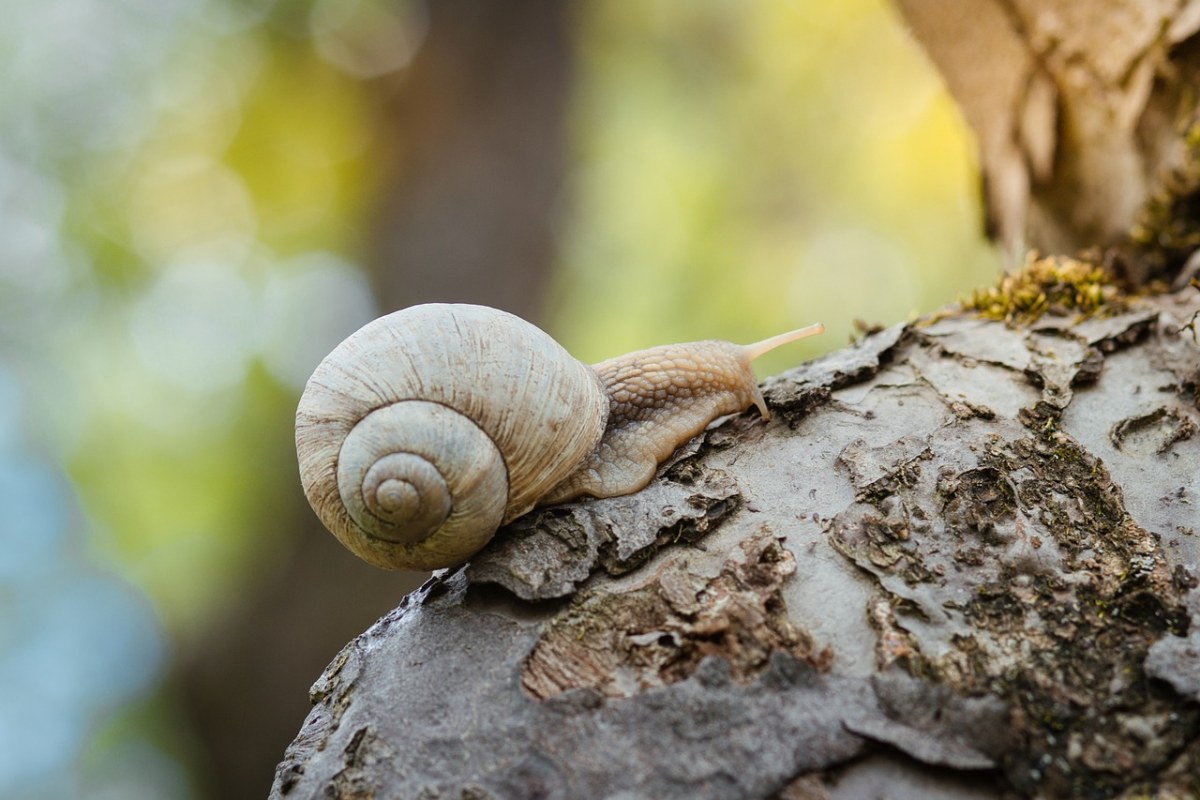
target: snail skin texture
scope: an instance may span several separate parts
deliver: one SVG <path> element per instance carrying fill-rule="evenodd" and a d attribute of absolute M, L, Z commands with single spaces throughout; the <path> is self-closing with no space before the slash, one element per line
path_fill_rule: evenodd
<path fill-rule="evenodd" d="M 427 570 L 459 564 L 480 550 L 500 526 L 536 507 L 586 496 L 601 498 L 629 494 L 649 484 L 659 463 L 718 416 L 756 406 L 765 418 L 769 415 L 750 362 L 772 348 L 824 330 L 817 324 L 745 347 L 717 340 L 653 347 L 589 366 L 577 361 L 541 329 L 509 313 L 475 305 L 429 304 L 408 308 L 375 320 L 351 335 L 321 362 L 306 385 L 297 410 L 296 441 L 302 483 L 309 502 L 328 529 L 352 552 L 378 568 Z"/>

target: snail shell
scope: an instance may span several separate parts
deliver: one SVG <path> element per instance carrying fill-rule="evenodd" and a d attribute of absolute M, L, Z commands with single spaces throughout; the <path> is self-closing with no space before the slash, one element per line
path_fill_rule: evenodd
<path fill-rule="evenodd" d="M 650 482 L 659 463 L 718 416 L 756 405 L 765 418 L 768 412 L 750 362 L 771 348 L 824 330 L 819 324 L 747 346 L 712 340 L 640 350 L 590 367 L 576 360 L 542 330 L 510 314 L 481 306 L 430 304 L 405 309 L 373 321 L 345 340 L 320 364 L 306 386 L 297 410 L 296 439 L 303 489 L 320 519 L 348 549 L 374 565 L 386 568 L 432 569 L 457 564 L 481 549 L 500 526 L 540 504 L 561 502 L 582 496 L 609 497 L 634 492 Z"/>
<path fill-rule="evenodd" d="M 302 481 L 308 499 L 324 523 L 345 546 L 371 564 L 387 568 L 432 569 L 461 562 L 482 547 L 500 525 L 530 510 L 541 496 L 562 481 L 597 444 L 605 427 L 608 402 L 596 375 L 538 328 L 508 313 L 480 306 L 431 304 L 406 309 L 373 321 L 343 342 L 319 366 L 307 384 L 297 412 L 296 439 Z"/>

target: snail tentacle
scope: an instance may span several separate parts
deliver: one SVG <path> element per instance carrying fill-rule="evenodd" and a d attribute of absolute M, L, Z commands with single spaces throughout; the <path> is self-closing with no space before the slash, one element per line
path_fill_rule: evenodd
<path fill-rule="evenodd" d="M 765 420 L 771 418 L 750 361 L 777 347 L 825 331 L 819 323 L 742 347 L 725 341 L 713 340 L 655 347 L 594 364 L 610 403 L 607 427 L 600 443 L 580 468 L 546 496 L 542 504 L 562 502 L 584 496 L 600 498 L 630 494 L 649 484 L 659 464 L 718 417 L 755 405 Z"/>
<path fill-rule="evenodd" d="M 387 568 L 431 569 L 459 564 L 482 548 L 501 525 L 541 505 L 585 496 L 609 497 L 638 491 L 652 479 L 658 464 L 717 417 L 756 405 L 765 418 L 768 411 L 750 361 L 771 348 L 824 330 L 819 324 L 744 347 L 717 340 L 671 345 L 636 352 L 589 367 L 576 360 L 540 329 L 510 314 L 481 306 L 432 304 L 408 308 L 373 321 L 346 339 L 318 366 L 306 387 L 297 410 L 296 439 L 302 485 L 311 504 L 324 523 L 347 548 L 374 565 Z"/>

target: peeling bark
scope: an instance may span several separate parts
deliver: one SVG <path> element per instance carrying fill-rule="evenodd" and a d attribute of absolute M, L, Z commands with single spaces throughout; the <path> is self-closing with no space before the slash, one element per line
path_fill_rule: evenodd
<path fill-rule="evenodd" d="M 700 435 L 640 494 L 537 511 L 504 531 L 470 566 L 439 574 L 346 648 L 313 689 L 314 709 L 278 770 L 271 797 L 462 797 L 847 798 L 886 784 L 889 797 L 1188 797 L 1200 794 L 1200 535 L 1199 346 L 1184 326 L 1200 309 L 1200 292 L 1133 299 L 1120 314 L 1083 320 L 1049 316 L 1021 328 L 957 313 L 889 329 L 767 382 L 770 423 L 748 414 L 727 418 Z"/>
<path fill-rule="evenodd" d="M 1126 237 L 1151 199 L 1171 187 L 1173 173 L 1185 166 L 1191 156 L 1184 132 L 1197 124 L 1195 88 L 1200 80 L 1200 3 L 1195 0 L 1107 0 L 1082 3 L 1069 0 L 896 0 L 902 16 L 939 69 L 976 137 L 985 185 L 989 227 L 1017 264 L 1029 245 L 1049 253 L 1073 253 L 1087 247 L 1113 245 Z M 1140 270 L 1131 276 L 1133 283 L 1142 283 L 1147 275 Z"/>

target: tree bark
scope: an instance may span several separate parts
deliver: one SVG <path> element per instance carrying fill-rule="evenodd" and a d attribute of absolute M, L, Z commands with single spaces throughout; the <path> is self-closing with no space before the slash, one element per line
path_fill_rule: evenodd
<path fill-rule="evenodd" d="M 1174 173 L 1190 164 L 1195 143 L 1186 133 L 1196 120 L 1195 87 L 1200 74 L 1200 3 L 1195 0 L 1095 0 L 1083 4 L 1069 0 L 895 0 L 901 14 L 937 66 L 977 139 L 990 230 L 1017 263 L 1030 245 L 1048 253 L 1070 253 L 1093 246 L 1105 247 L 1124 241 L 1154 197 L 1170 191 Z M 1147 262 L 1134 260 L 1132 282 L 1145 282 Z"/>
<path fill-rule="evenodd" d="M 1026 170 L 1025 197 L 990 196 L 1001 229 L 1040 244 L 1095 245 L 1089 260 L 1037 259 L 961 307 L 882 331 L 766 383 L 770 422 L 751 412 L 723 420 L 680 449 L 638 495 L 541 509 L 504 529 L 470 565 L 439 573 L 343 650 L 312 688 L 313 710 L 277 770 L 272 798 L 827 798 L 1200 797 L 1200 291 L 1185 286 L 1199 232 L 1194 2 L 1153 12 L 1161 34 L 1127 65 L 1120 85 L 1146 94 L 1119 142 L 1086 134 L 1105 117 L 1060 80 L 1109 41 L 1051 1 L 974 5 L 1003 11 L 1026 50 L 1038 54 L 997 130 L 1052 132 L 1048 151 L 1009 153 L 1007 166 L 989 161 L 987 133 L 980 136 L 989 185 L 1006 170 Z M 1165 276 L 1177 288 L 1129 295 L 1103 267 L 1120 265 L 1127 283 Z M 1059 44 L 1046 47 L 1044 21 L 1059 13 Z M 1163 109 L 1155 137 L 1128 134 L 1149 129 L 1152 106 Z M 922 24 L 972 34 L 933 13 Z M 1104 163 L 1118 149 L 1139 163 Z M 991 112 L 965 115 L 980 130 Z M 930 6 L 901 3 L 912 18 Z"/>
<path fill-rule="evenodd" d="M 1123 314 L 1079 322 L 1054 316 L 1020 329 L 962 315 L 892 328 L 767 383 L 771 422 L 743 413 L 700 435 L 639 495 L 545 509 L 509 527 L 467 567 L 439 574 L 344 650 L 312 689 L 315 707 L 278 770 L 272 797 L 862 797 L 858 789 L 886 780 L 891 797 L 1111 796 L 1136 790 L 1186 798 L 1200 791 L 1200 645 L 1199 538 L 1200 444 L 1196 398 L 1200 349 L 1185 326 L 1200 307 L 1190 292 L 1137 301 Z"/>

